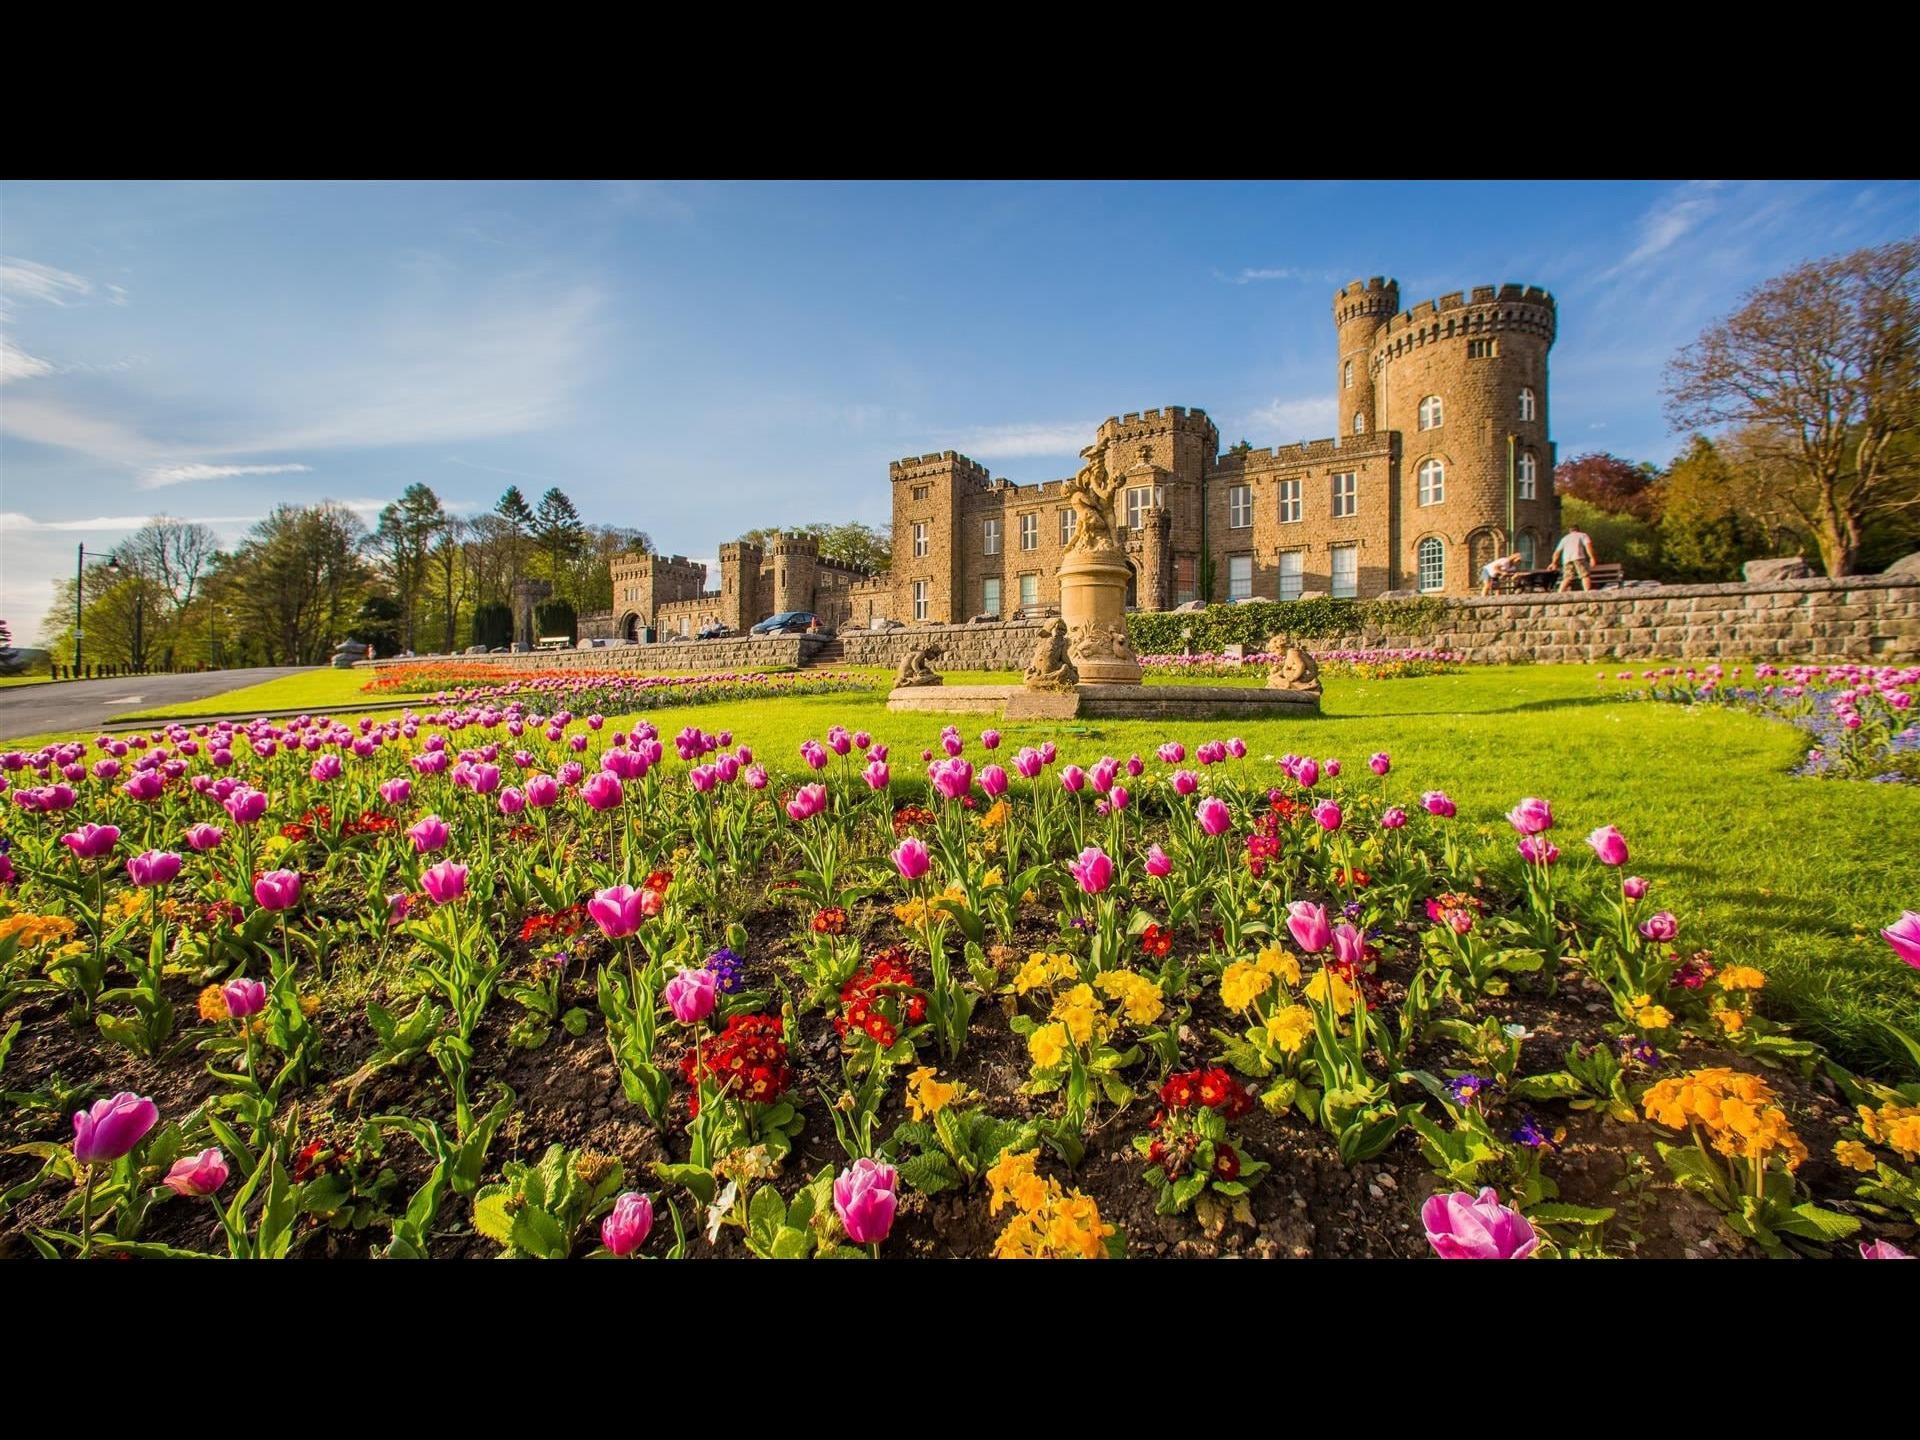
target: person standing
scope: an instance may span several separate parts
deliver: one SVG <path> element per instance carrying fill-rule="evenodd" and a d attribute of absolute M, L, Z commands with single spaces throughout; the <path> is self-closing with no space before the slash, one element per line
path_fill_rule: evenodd
<path fill-rule="evenodd" d="M 1553 552 L 1553 558 L 1562 571 L 1558 590 L 1562 592 L 1570 590 L 1575 578 L 1579 578 L 1581 590 L 1590 592 L 1592 588 L 1590 569 L 1595 560 L 1591 538 L 1577 527 L 1564 532 Z"/>

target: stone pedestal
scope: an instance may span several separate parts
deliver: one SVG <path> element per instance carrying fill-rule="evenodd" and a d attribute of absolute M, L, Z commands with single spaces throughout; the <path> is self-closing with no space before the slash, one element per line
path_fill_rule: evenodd
<path fill-rule="evenodd" d="M 513 619 L 513 648 L 516 652 L 532 650 L 536 639 L 534 608 L 552 596 L 553 588 L 548 581 L 525 579 L 514 583 L 511 592 Z"/>
<path fill-rule="evenodd" d="M 1140 685 L 1143 673 L 1126 634 L 1125 597 L 1130 572 L 1124 553 L 1116 549 L 1083 549 L 1069 552 L 1058 569 L 1062 618 L 1068 630 L 1071 657 L 1082 685 Z"/>

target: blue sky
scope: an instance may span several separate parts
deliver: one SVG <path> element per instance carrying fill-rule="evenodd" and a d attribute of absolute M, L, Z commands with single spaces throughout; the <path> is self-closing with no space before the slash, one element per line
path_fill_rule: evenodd
<path fill-rule="evenodd" d="M 1920 187 L 1912 183 L 1308 183 L 1268 184 L 6 183 L 0 197 L 0 613 L 30 642 L 77 541 L 104 548 L 155 512 L 208 522 L 229 543 L 279 500 L 340 499 L 368 516 L 411 481 L 426 481 L 459 511 L 487 509 L 507 483 L 566 489 L 589 520 L 646 528 L 662 548 L 710 559 L 719 543 L 751 525 L 889 517 L 888 460 L 956 447 L 1018 482 L 1063 476 L 1105 415 L 1175 403 L 1206 408 L 1229 441 L 1273 444 L 1331 434 L 1334 414 L 1332 290 L 1355 276 L 1394 275 L 1406 304 L 1482 283 L 1543 284 L 1560 299 L 1549 418 L 1563 458 L 1595 447 L 1663 463 L 1679 449 L 1660 412 L 1659 377 L 1668 358 L 1757 282 L 1802 260 L 1920 231 Z"/>

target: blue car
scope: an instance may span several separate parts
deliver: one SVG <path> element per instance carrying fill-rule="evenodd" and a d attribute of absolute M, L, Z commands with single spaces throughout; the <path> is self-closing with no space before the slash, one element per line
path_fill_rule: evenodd
<path fill-rule="evenodd" d="M 816 616 L 811 612 L 792 611 L 774 615 L 754 625 L 749 633 L 756 635 L 793 634 L 807 633 L 816 622 Z"/>

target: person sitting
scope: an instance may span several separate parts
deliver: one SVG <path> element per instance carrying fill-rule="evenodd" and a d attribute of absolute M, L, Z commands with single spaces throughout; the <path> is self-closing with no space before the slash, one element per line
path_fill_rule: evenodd
<path fill-rule="evenodd" d="M 1590 568 L 1596 561 L 1590 536 L 1576 527 L 1568 530 L 1561 537 L 1553 553 L 1553 560 L 1562 571 L 1558 591 L 1565 592 L 1571 589 L 1576 576 L 1583 591 L 1592 591 Z"/>
<path fill-rule="evenodd" d="M 1481 593 L 1484 597 L 1493 594 L 1496 588 L 1505 588 L 1502 583 L 1521 570 L 1524 556 L 1517 552 L 1509 554 L 1497 557 L 1482 567 L 1481 572 L 1482 586 Z"/>

